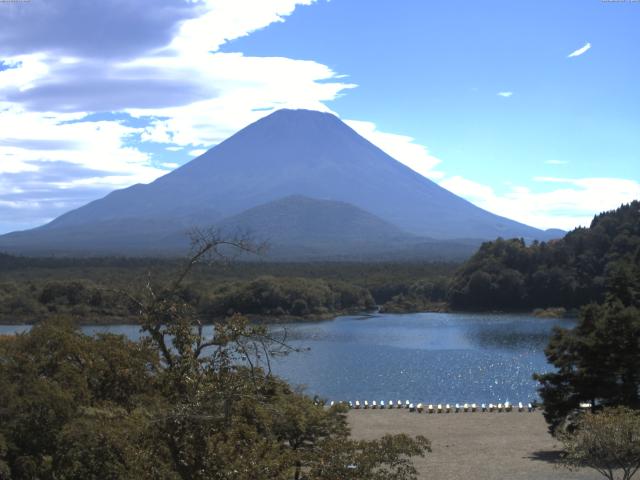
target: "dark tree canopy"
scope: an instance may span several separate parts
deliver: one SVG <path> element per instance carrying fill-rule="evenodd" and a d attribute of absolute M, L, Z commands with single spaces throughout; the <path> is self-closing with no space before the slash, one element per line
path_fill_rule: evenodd
<path fill-rule="evenodd" d="M 539 243 L 535 242 L 528 246 L 521 239 L 502 239 L 484 243 L 476 254 L 459 269 L 451 283 L 448 300 L 455 309 L 510 310 L 555 307 L 578 308 L 591 302 L 600 303 L 605 300 L 605 293 L 617 284 L 629 291 L 617 292 L 619 296 L 640 295 L 640 201 L 634 201 L 613 211 L 602 213 L 594 218 L 589 228 L 577 228 L 560 240 Z"/>
<path fill-rule="evenodd" d="M 594 410 L 607 406 L 624 406 L 632 408 L 640 408 L 640 309 L 636 306 L 626 306 L 617 300 L 603 305 L 591 305 L 585 308 L 577 326 L 572 330 L 556 329 L 545 352 L 549 361 L 557 370 L 553 372 L 534 376 L 541 383 L 540 392 L 544 406 L 544 414 L 552 432 L 562 425 L 564 421 L 579 409 L 580 403 L 590 403 Z"/>

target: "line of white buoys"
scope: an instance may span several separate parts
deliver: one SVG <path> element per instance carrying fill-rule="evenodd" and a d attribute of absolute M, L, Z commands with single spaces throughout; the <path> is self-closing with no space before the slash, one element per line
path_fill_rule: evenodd
<path fill-rule="evenodd" d="M 483 403 L 479 406 L 475 403 L 437 404 L 423 404 L 422 402 L 415 404 L 407 400 L 403 403 L 400 399 L 396 402 L 390 400 L 387 404 L 383 399 L 379 403 L 374 400 L 370 403 L 367 399 L 362 402 L 357 400 L 348 402 L 342 401 L 336 402 L 331 400 L 330 404 L 331 408 L 337 404 L 343 404 L 348 405 L 350 409 L 391 409 L 395 408 L 400 409 L 406 409 L 412 412 L 438 413 L 482 412 L 511 412 L 517 409 L 518 412 L 522 412 L 526 409 L 529 412 L 535 411 L 535 407 L 530 403 L 525 404 L 518 402 L 516 407 L 509 402 L 495 404 L 491 403 L 487 404 Z M 582 408 L 587 408 L 591 405 L 581 405 Z"/>

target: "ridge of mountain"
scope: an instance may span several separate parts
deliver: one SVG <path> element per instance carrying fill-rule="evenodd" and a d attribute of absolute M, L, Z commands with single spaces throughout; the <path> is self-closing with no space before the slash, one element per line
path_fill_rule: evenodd
<path fill-rule="evenodd" d="M 341 202 L 359 209 L 408 235 L 438 239 L 493 239 L 500 236 L 544 240 L 558 236 L 556 231 L 546 232 L 490 213 L 453 194 L 402 164 L 362 137 L 332 114 L 303 110 L 279 110 L 246 127 L 197 158 L 149 184 L 140 184 L 112 192 L 103 198 L 71 211 L 38 228 L 0 237 L 0 249 L 18 243 L 40 247 L 71 240 L 66 246 L 85 251 L 93 249 L 92 242 L 113 239 L 113 248 L 128 250 L 162 248 L 161 241 L 190 226 L 217 224 L 237 215 L 251 216 L 247 210 L 287 197 L 300 195 L 321 201 Z"/>

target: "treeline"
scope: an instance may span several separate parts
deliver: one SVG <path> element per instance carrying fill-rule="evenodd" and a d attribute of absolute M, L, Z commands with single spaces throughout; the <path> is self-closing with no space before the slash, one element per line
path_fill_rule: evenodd
<path fill-rule="evenodd" d="M 598 215 L 593 220 L 589 228 L 579 228 L 569 233 L 562 239 L 545 243 L 534 242 L 528 247 L 522 239 L 499 240 L 484 243 L 476 254 L 459 269 L 452 280 L 448 295 L 450 305 L 456 309 L 477 309 L 517 310 L 553 307 L 577 308 L 592 302 L 602 303 L 608 290 L 619 296 L 631 295 L 630 290 L 640 291 L 640 202 L 634 201 L 615 210 Z"/>
<path fill-rule="evenodd" d="M 361 287 L 338 281 L 329 282 L 321 279 L 260 277 L 252 281 L 221 286 L 207 302 L 203 309 L 208 316 L 218 318 L 242 312 L 246 316 L 288 316 L 299 317 L 332 315 L 338 313 L 352 313 L 371 310 L 375 307 L 375 302 L 369 291 Z"/>
<path fill-rule="evenodd" d="M 430 279 L 421 279 L 411 284 L 409 288 L 395 295 L 389 300 L 382 305 L 381 311 L 385 313 L 405 313 L 427 311 L 444 311 L 448 310 L 447 295 L 451 277 L 447 276 L 436 276 Z"/>
<path fill-rule="evenodd" d="M 108 288 L 96 285 L 89 281 L 79 281 L 15 282 L 6 282 L 0 283 L 0 320 L 8 323 L 25 322 L 29 323 L 52 317 L 63 316 L 71 317 L 83 323 L 110 323 L 130 321 L 137 312 L 135 304 L 128 302 L 123 290 Z"/>
<path fill-rule="evenodd" d="M 303 319 L 325 318 L 341 314 L 371 310 L 377 305 L 385 305 L 385 311 L 418 311 L 429 307 L 426 302 L 443 301 L 449 278 L 458 265 L 441 263 L 283 263 L 243 262 L 235 264 L 220 263 L 197 265 L 182 289 L 182 295 L 197 306 L 205 319 L 219 318 L 237 312 L 272 321 L 283 321 L 287 317 Z M 7 323 L 30 322 L 61 315 L 69 316 L 82 323 L 124 323 L 134 321 L 138 311 L 135 302 L 128 301 L 128 297 L 152 285 L 165 283 L 185 263 L 177 259 L 132 259 L 130 263 L 121 258 L 72 259 L 68 258 L 33 259 L 0 255 L 0 263 L 4 267 L 0 272 L 0 321 Z"/>
<path fill-rule="evenodd" d="M 257 319 L 261 317 L 271 320 L 286 317 L 304 318 L 308 317 L 319 318 L 341 314 L 373 310 L 376 304 L 369 291 L 361 287 L 338 281 L 326 281 L 322 279 L 282 278 L 264 276 L 254 280 L 218 283 L 212 285 L 192 284 L 185 286 L 181 291 L 182 297 L 197 306 L 204 318 L 214 319 L 221 318 L 240 312 Z M 128 297 L 130 291 L 123 288 L 105 288 L 86 281 L 49 281 L 42 285 L 6 283 L 0 285 L 0 313 L 6 321 L 32 321 L 60 315 L 69 316 L 83 323 L 108 323 L 132 321 L 138 312 L 135 302 L 130 301 Z"/>

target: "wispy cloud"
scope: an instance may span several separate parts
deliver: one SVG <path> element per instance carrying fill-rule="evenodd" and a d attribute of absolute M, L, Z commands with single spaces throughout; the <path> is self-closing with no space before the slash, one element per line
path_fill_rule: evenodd
<path fill-rule="evenodd" d="M 588 42 L 582 47 L 574 51 L 568 55 L 568 58 L 580 56 L 581 55 L 588 51 L 591 47 L 591 43 Z"/>
<path fill-rule="evenodd" d="M 413 138 L 409 136 L 380 131 L 373 122 L 352 120 L 343 120 L 359 134 L 380 148 L 395 159 L 425 177 L 432 179 L 439 179 L 444 177 L 444 173 L 434 169 L 442 161 L 430 153 L 425 146 L 415 142 Z"/>
<path fill-rule="evenodd" d="M 511 97 L 513 94 L 513 92 L 509 91 L 500 91 L 502 92 L 498 92 L 497 95 L 506 98 Z"/>
<path fill-rule="evenodd" d="M 596 213 L 616 208 L 621 204 L 640 198 L 640 182 L 618 178 L 580 178 L 534 177 L 533 181 L 542 186 L 539 190 L 511 184 L 506 192 L 497 192 L 490 186 L 458 176 L 453 176 L 439 182 L 440 185 L 483 208 L 500 215 L 540 228 L 560 228 L 569 230 L 578 226 L 588 226 Z"/>
<path fill-rule="evenodd" d="M 547 160 L 543 163 L 550 165 L 565 165 L 569 163 L 568 161 L 551 159 L 552 160 Z"/>

